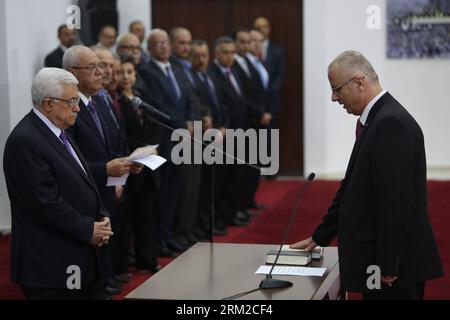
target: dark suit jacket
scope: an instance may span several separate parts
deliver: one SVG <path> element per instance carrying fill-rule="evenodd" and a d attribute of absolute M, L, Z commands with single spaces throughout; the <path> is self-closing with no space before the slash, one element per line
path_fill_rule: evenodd
<path fill-rule="evenodd" d="M 267 56 L 265 57 L 264 64 L 268 72 L 269 76 L 269 95 L 270 99 L 271 113 L 275 115 L 279 110 L 280 106 L 279 97 L 280 92 L 285 76 L 285 53 L 284 49 L 280 46 L 270 41 L 267 51 Z"/>
<path fill-rule="evenodd" d="M 239 78 L 246 95 L 247 101 L 247 107 L 248 109 L 252 127 L 256 128 L 260 128 L 260 121 L 265 111 L 266 112 L 270 112 L 268 97 L 268 94 L 264 88 L 258 72 L 250 61 L 245 57 L 245 60 L 249 69 L 251 77 L 249 77 L 239 63 L 236 61 L 233 66 L 233 69 Z"/>
<path fill-rule="evenodd" d="M 97 95 L 92 98 L 98 109 L 102 113 L 102 117 L 105 121 L 104 126 L 105 132 L 108 136 L 108 140 L 110 143 L 111 151 L 111 155 L 112 159 L 121 157 L 128 156 L 130 152 L 128 148 L 127 142 L 125 134 L 125 124 L 123 120 L 117 113 L 113 107 L 100 95 Z"/>
<path fill-rule="evenodd" d="M 362 292 L 367 291 L 366 281 L 371 274 L 367 274 L 367 268 L 372 265 L 380 266 L 382 276 L 394 275 L 399 276 L 392 287 L 385 290 L 410 287 L 420 282 L 441 276 L 443 271 L 427 211 L 426 164 L 423 133 L 413 117 L 387 92 L 372 108 L 359 140 L 355 143 L 345 177 L 337 194 L 322 223 L 316 230 L 312 237 L 319 245 L 327 245 L 337 233 L 339 240 L 339 260 L 342 285 L 345 290 Z"/>
<path fill-rule="evenodd" d="M 183 66 L 179 60 L 171 56 L 170 61 L 171 65 L 179 70 L 180 78 L 179 80 L 183 82 L 183 86 L 189 90 L 190 99 L 191 103 L 191 117 L 193 121 L 201 121 L 203 117 L 208 114 L 209 108 L 202 104 L 199 98 L 198 89 L 197 84 L 195 80 L 191 69 L 185 70 Z"/>
<path fill-rule="evenodd" d="M 104 113 L 100 110 L 101 106 L 96 106 L 97 113 L 102 124 L 105 139 L 102 138 L 93 119 L 84 103 L 81 99 L 79 104 L 80 110 L 75 125 L 67 130 L 74 140 L 83 154 L 87 162 L 92 173 L 100 193 L 104 204 L 107 210 L 114 216 L 115 210 L 115 187 L 107 187 L 107 178 L 106 165 L 113 157 L 110 141 L 110 137 L 106 128 L 107 122 L 104 117 Z M 94 98 L 93 103 L 95 104 Z"/>
<path fill-rule="evenodd" d="M 249 126 L 249 118 L 245 93 L 241 84 L 240 85 L 242 96 L 239 96 L 235 91 L 233 87 L 221 70 L 214 62 L 209 67 L 208 71 L 214 80 L 220 104 L 222 109 L 227 111 L 227 117 L 228 123 L 226 123 L 226 127 L 230 129 L 247 129 Z M 232 70 L 235 79 L 239 82 L 239 76 Z"/>
<path fill-rule="evenodd" d="M 226 127 L 227 121 L 225 111 L 221 107 L 217 93 L 216 86 L 212 77 L 208 73 L 207 76 L 211 81 L 214 87 L 213 91 L 214 98 L 208 91 L 207 85 L 201 77 L 195 72 L 193 72 L 193 78 L 196 84 L 196 89 L 193 93 L 197 95 L 197 99 L 202 106 L 205 111 L 204 115 L 211 116 L 213 120 L 213 126 L 216 128 L 222 127 Z"/>
<path fill-rule="evenodd" d="M 150 95 L 155 107 L 168 115 L 171 119 L 169 124 L 175 129 L 187 129 L 187 121 L 193 120 L 192 113 L 192 98 L 189 90 L 186 86 L 186 83 L 182 80 L 184 76 L 181 70 L 172 66 L 172 70 L 174 74 L 180 90 L 181 96 L 178 100 L 176 94 L 174 94 L 169 81 L 165 74 L 153 60 L 150 60 L 141 71 L 141 76 L 148 87 L 150 91 Z M 164 129 L 162 138 L 159 149 L 161 156 L 167 159 L 170 157 L 171 149 L 175 143 L 170 140 L 171 133 L 168 129 Z"/>
<path fill-rule="evenodd" d="M 45 57 L 44 64 L 45 67 L 49 67 L 62 68 L 62 62 L 64 53 L 60 47 L 58 46 L 55 50 L 50 53 Z"/>
<path fill-rule="evenodd" d="M 12 132 L 7 141 L 4 154 L 4 172 L 11 204 L 12 222 L 11 280 L 24 286 L 46 288 L 67 288 L 66 283 L 68 277 L 67 268 L 72 265 L 80 266 L 81 273 L 81 285 L 85 286 L 94 278 L 98 266 L 97 250 L 90 245 L 93 233 L 94 222 L 109 214 L 102 207 L 100 196 L 88 166 L 74 142 L 68 137 L 71 144 L 87 173 L 84 172 L 62 143 L 32 110 L 19 123 Z"/>
<path fill-rule="evenodd" d="M 131 150 L 132 152 L 137 148 L 146 146 L 159 144 L 161 141 L 162 135 L 161 137 L 162 132 L 161 127 L 153 122 L 140 111 L 135 109 L 132 105 L 130 100 L 122 94 L 119 99 L 124 120 L 126 137 Z M 142 179 L 153 184 L 156 190 L 160 188 L 161 184 L 159 172 L 158 170 L 152 171 L 147 168 L 144 168 L 147 172 Z"/>
<path fill-rule="evenodd" d="M 179 100 L 172 91 L 170 84 L 166 76 L 163 72 L 153 60 L 151 60 L 142 70 L 141 75 L 145 83 L 149 86 L 150 94 L 156 105 L 155 106 L 171 117 L 172 126 L 176 129 L 179 128 L 186 128 L 186 121 L 192 120 L 192 102 L 189 89 L 184 81 L 183 82 L 184 76 L 181 70 L 172 66 L 172 69 L 181 92 L 181 96 Z"/>

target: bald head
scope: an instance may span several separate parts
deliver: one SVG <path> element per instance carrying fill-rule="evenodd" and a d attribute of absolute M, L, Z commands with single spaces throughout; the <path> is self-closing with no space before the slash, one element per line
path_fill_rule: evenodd
<path fill-rule="evenodd" d="M 90 48 L 83 46 L 73 46 L 64 53 L 63 60 L 63 68 L 72 73 L 76 77 L 79 82 L 78 87 L 80 92 L 89 97 L 96 94 L 102 88 L 103 82 L 103 72 L 104 64 L 100 63 L 100 60 L 96 53 Z"/>
<path fill-rule="evenodd" d="M 270 37 L 271 29 L 270 23 L 268 19 L 264 17 L 259 17 L 255 19 L 253 27 L 258 30 L 262 33 L 265 39 L 269 38 Z"/>
<path fill-rule="evenodd" d="M 170 40 L 172 52 L 178 57 L 182 59 L 188 59 L 190 52 L 191 48 L 192 36 L 189 30 L 181 27 L 177 27 L 170 31 Z"/>
<path fill-rule="evenodd" d="M 145 27 L 142 21 L 134 21 L 130 23 L 129 28 L 129 32 L 136 35 L 141 43 L 144 41 L 145 37 Z"/>
<path fill-rule="evenodd" d="M 332 61 L 328 69 L 333 69 L 338 71 L 347 77 L 359 74 L 366 77 L 370 82 L 375 83 L 379 83 L 379 79 L 377 74 L 371 64 L 368 60 L 364 55 L 357 51 L 349 50 L 351 51 L 346 51 L 341 54 Z"/>
<path fill-rule="evenodd" d="M 153 58 L 159 61 L 168 62 L 170 56 L 171 50 L 169 43 L 169 37 L 166 31 L 161 29 L 154 29 L 150 31 L 148 38 L 148 50 Z"/>
<path fill-rule="evenodd" d="M 117 52 L 120 55 L 125 54 L 133 56 L 134 59 L 137 66 L 140 63 L 142 54 L 140 46 L 140 41 L 138 37 L 134 34 L 133 33 L 129 33 L 124 35 L 123 35 L 118 39 Z"/>
<path fill-rule="evenodd" d="M 99 33 L 99 43 L 103 46 L 109 49 L 114 46 L 116 40 L 117 34 L 116 29 L 112 26 L 104 26 Z"/>
<path fill-rule="evenodd" d="M 108 49 L 104 48 L 98 48 L 98 47 L 93 49 L 93 50 L 97 55 L 100 61 L 100 62 L 104 67 L 102 70 L 102 84 L 104 88 L 106 88 L 112 80 L 114 64 L 114 59 L 112 54 Z"/>

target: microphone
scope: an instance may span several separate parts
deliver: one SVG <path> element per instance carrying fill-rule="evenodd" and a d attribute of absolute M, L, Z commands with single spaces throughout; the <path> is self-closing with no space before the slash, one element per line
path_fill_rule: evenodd
<path fill-rule="evenodd" d="M 136 96 L 131 99 L 131 103 L 133 107 L 143 109 L 147 111 L 152 115 L 157 117 L 167 122 L 170 122 L 171 118 L 166 114 L 160 111 L 156 108 L 144 102 L 138 97 L 137 98 Z"/>
<path fill-rule="evenodd" d="M 274 268 L 277 262 L 281 252 L 283 244 L 285 243 L 290 230 L 298 210 L 299 205 L 304 193 L 309 185 L 315 177 L 315 173 L 311 173 L 308 177 L 307 182 L 299 194 L 294 208 L 291 214 L 289 222 L 282 239 L 282 241 L 279 247 L 276 258 L 271 268 L 269 273 L 266 278 L 262 280 L 259 286 L 260 289 L 265 289 L 292 287 L 292 282 L 283 280 L 273 279 L 272 274 Z"/>

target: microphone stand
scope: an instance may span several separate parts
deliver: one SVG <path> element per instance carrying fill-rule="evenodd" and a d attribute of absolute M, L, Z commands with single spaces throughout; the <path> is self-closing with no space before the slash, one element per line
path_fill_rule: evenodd
<path fill-rule="evenodd" d="M 308 176 L 308 180 L 307 182 L 299 194 L 294 208 L 291 214 L 287 229 L 284 234 L 280 245 L 277 254 L 276 258 L 272 266 L 268 275 L 261 282 L 259 286 L 260 289 L 264 289 L 283 288 L 290 287 L 294 284 L 292 282 L 284 280 L 274 279 L 272 278 L 272 274 L 273 270 L 276 265 L 280 255 L 283 245 L 286 241 L 296 215 L 299 205 L 304 193 L 311 182 L 314 178 L 316 174 L 312 173 Z"/>
<path fill-rule="evenodd" d="M 214 205 L 215 199 L 214 194 L 215 190 L 214 185 L 214 163 L 212 163 L 211 170 L 211 187 L 212 191 L 211 200 L 211 226 L 210 241 L 212 244 L 214 239 L 215 219 L 215 203 Z M 145 109 L 140 109 L 144 111 L 143 113 L 147 118 L 165 128 L 168 129 L 172 132 L 177 131 L 174 128 L 157 119 L 152 113 Z M 215 157 L 215 152 L 218 151 L 222 154 L 237 161 L 250 167 L 260 172 L 264 170 L 264 169 L 237 158 L 219 149 L 215 148 L 213 150 Z M 189 139 L 194 142 L 200 144 L 204 146 L 209 146 L 206 143 L 182 132 L 177 132 L 182 136 Z"/>

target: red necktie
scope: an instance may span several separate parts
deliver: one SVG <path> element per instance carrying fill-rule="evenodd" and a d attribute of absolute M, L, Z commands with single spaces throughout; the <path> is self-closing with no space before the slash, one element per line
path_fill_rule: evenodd
<path fill-rule="evenodd" d="M 362 132 L 364 126 L 358 118 L 356 128 L 356 140 L 358 140 Z"/>
<path fill-rule="evenodd" d="M 117 114 L 121 119 L 122 115 L 121 107 L 118 100 L 117 93 L 114 91 L 109 92 L 109 93 L 112 99 L 112 103 L 115 110 Z"/>

